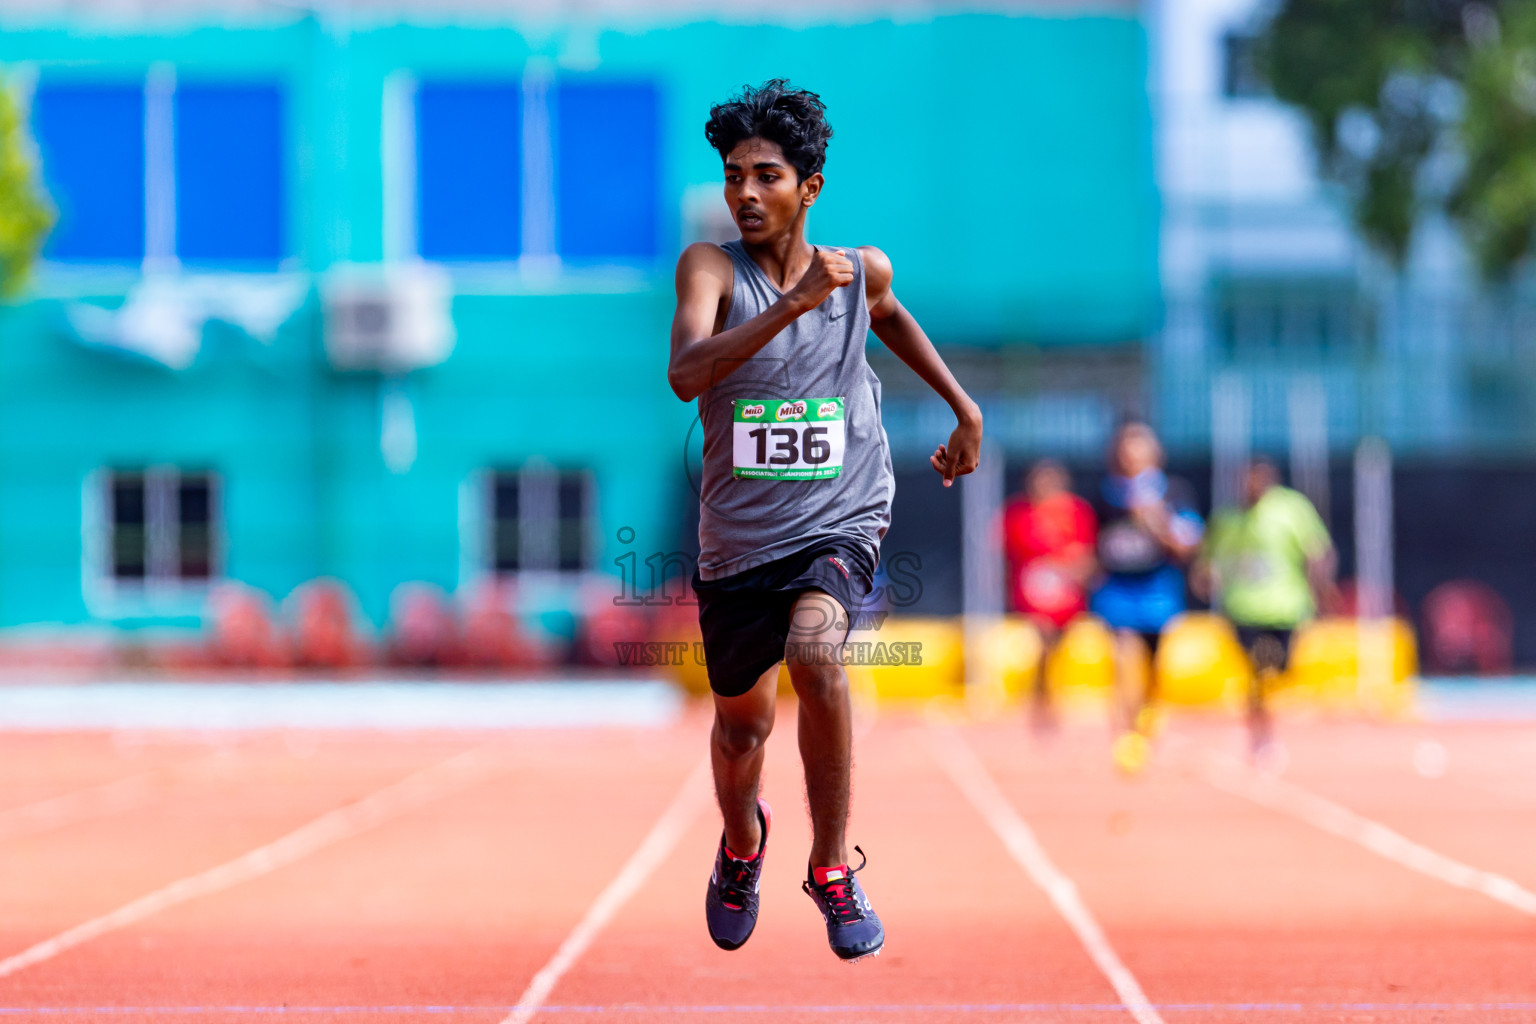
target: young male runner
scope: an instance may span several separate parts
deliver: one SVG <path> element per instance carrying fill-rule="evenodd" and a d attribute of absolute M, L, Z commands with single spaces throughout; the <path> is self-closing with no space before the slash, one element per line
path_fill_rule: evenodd
<path fill-rule="evenodd" d="M 1044 672 L 1050 654 L 1069 623 L 1087 609 L 1086 584 L 1096 570 L 1097 521 L 1091 505 L 1071 491 L 1071 476 L 1061 463 L 1049 458 L 1036 461 L 1026 473 L 1024 490 L 1005 505 L 1003 516 L 1004 547 L 1008 563 L 1013 610 L 1031 617 L 1042 639 L 1035 667 L 1033 706 L 1035 728 L 1045 732 L 1055 724 Z"/>
<path fill-rule="evenodd" d="M 1266 694 L 1286 668 L 1293 632 L 1324 608 L 1336 602 L 1335 576 L 1337 559 L 1326 525 L 1306 495 L 1281 485 L 1279 467 L 1263 456 L 1251 460 L 1245 473 L 1243 508 L 1223 510 L 1215 515 L 1193 578 L 1234 625 L 1255 671 L 1248 703 L 1252 752 L 1257 759 L 1266 756 L 1272 740 Z"/>
<path fill-rule="evenodd" d="M 884 942 L 884 931 L 854 875 L 844 842 L 850 795 L 851 715 L 847 678 L 839 660 L 851 619 L 871 588 L 894 491 L 891 457 L 879 414 L 880 384 L 865 360 L 865 343 L 870 330 L 950 404 L 959 423 L 929 459 L 945 485 L 976 468 L 982 427 L 979 410 L 946 368 L 928 338 L 891 292 L 892 264 L 879 249 L 814 246 L 805 240 L 805 217 L 823 189 L 824 149 L 832 134 L 820 97 L 775 79 L 712 108 L 704 133 L 724 161 L 724 195 L 741 235 L 739 242 L 690 245 L 679 258 L 668 379 L 679 399 L 697 399 L 703 436 L 699 565 L 694 582 L 716 715 L 711 740 L 712 769 L 725 827 L 705 899 L 711 938 L 723 949 L 738 949 L 752 933 L 772 811 L 758 793 L 765 741 L 773 725 L 779 664 L 785 662 L 799 702 L 798 732 L 813 831 L 805 890 L 823 914 L 832 951 L 848 962 L 876 954 Z"/>
<path fill-rule="evenodd" d="M 1157 721 L 1155 656 L 1163 628 L 1186 607 L 1184 566 L 1197 554 L 1204 527 L 1187 484 L 1164 474 L 1164 451 L 1149 423 L 1129 419 L 1116 431 L 1109 455 L 1109 466 L 1095 504 L 1099 525 L 1097 548 L 1102 579 L 1090 602 L 1090 609 L 1116 632 L 1115 681 L 1127 728 L 1114 743 L 1113 759 L 1124 771 L 1135 773 L 1145 766 Z"/>

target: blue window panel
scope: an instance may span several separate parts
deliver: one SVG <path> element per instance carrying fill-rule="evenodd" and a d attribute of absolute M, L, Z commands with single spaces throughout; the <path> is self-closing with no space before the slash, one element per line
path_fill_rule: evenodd
<path fill-rule="evenodd" d="M 174 110 L 177 256 L 186 261 L 275 264 L 285 256 L 284 160 L 284 105 L 282 89 L 274 84 L 216 84 L 183 82 L 176 85 Z"/>
<path fill-rule="evenodd" d="M 423 258 L 445 260 L 499 260 L 516 258 L 521 250 L 521 89 L 517 83 L 437 83 L 419 84 L 416 97 L 417 129 L 418 247 Z"/>
<path fill-rule="evenodd" d="M 141 262 L 145 252 L 145 213 L 144 96 L 142 84 L 56 83 L 43 79 L 32 98 L 32 125 L 41 158 L 44 180 L 58 210 L 58 221 L 42 252 L 46 258 L 63 261 L 104 262 Z"/>
<path fill-rule="evenodd" d="M 659 197 L 659 102 L 656 87 L 648 82 L 575 82 L 560 83 L 555 94 L 557 208 L 557 246 L 562 257 L 576 260 L 649 259 L 656 256 Z"/>

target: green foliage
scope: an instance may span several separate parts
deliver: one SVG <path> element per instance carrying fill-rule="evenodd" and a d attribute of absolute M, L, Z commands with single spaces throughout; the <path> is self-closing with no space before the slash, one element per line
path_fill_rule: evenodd
<path fill-rule="evenodd" d="M 1536 231 L 1536 4 L 1507 5 L 1498 36 L 1473 50 L 1465 82 L 1467 103 L 1461 132 L 1466 161 L 1463 183 L 1452 203 L 1452 210 L 1463 223 L 1486 274 L 1500 276 L 1530 252 Z"/>
<path fill-rule="evenodd" d="M 1287 0 L 1270 25 L 1264 43 L 1265 66 L 1278 98 L 1301 108 L 1311 123 L 1323 174 L 1344 186 L 1362 235 L 1397 263 L 1406 255 L 1418 215 L 1431 205 L 1443 208 L 1459 222 L 1486 276 L 1504 277 L 1530 253 L 1536 234 L 1536 0 Z"/>
<path fill-rule="evenodd" d="M 22 112 L 10 88 L 0 80 L 0 296 L 12 296 L 19 290 L 53 223 L 53 213 L 39 183 Z"/>

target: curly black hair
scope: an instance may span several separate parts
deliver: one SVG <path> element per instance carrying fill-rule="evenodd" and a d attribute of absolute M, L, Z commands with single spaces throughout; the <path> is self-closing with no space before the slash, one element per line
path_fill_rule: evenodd
<path fill-rule="evenodd" d="M 824 164 L 826 144 L 834 134 L 825 117 L 825 105 L 816 93 L 793 88 L 786 78 L 774 78 L 757 88 L 745 86 L 741 94 L 711 108 L 705 131 L 708 141 L 724 159 L 744 140 L 756 137 L 778 144 L 801 180 L 821 171 Z"/>

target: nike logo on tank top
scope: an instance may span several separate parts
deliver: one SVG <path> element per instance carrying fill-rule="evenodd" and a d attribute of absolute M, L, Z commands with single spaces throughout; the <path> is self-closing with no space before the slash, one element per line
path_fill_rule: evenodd
<path fill-rule="evenodd" d="M 863 264 L 857 249 L 843 247 L 856 272 L 852 284 L 836 289 L 820 306 L 801 315 L 750 358 L 717 366 L 713 385 L 697 400 L 703 441 L 699 574 L 706 581 L 731 575 L 831 539 L 862 541 L 875 557 L 889 523 L 895 481 L 888 443 L 880 418 L 880 383 L 864 356 L 869 325 Z M 734 285 L 723 329 L 730 329 L 766 311 L 782 295 L 737 240 L 722 245 L 734 264 Z"/>

